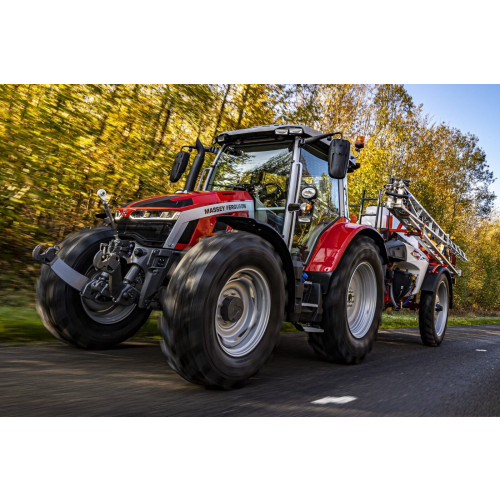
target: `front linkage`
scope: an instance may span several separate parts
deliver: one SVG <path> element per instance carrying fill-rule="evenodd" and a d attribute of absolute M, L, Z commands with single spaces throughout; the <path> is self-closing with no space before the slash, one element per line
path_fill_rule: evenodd
<path fill-rule="evenodd" d="M 136 242 L 121 240 L 118 235 L 117 227 L 106 199 L 106 191 L 102 189 L 97 193 L 103 202 L 106 213 L 105 223 L 110 226 L 114 238 L 108 243 L 101 243 L 100 248 L 93 258 L 93 269 L 85 276 L 66 264 L 62 259 L 58 257 L 59 247 L 50 247 L 43 251 L 41 244 L 35 248 L 32 255 L 35 260 L 50 267 L 55 274 L 71 287 L 78 291 L 83 298 L 96 301 L 107 299 L 118 305 L 127 306 L 138 303 L 141 308 L 154 307 L 158 305 L 153 299 L 167 272 L 167 265 L 158 266 L 159 260 L 161 265 L 173 260 L 164 254 L 173 252 L 166 250 L 154 250 L 141 247 Z M 123 277 L 123 261 L 130 266 Z M 162 258 L 157 258 L 161 252 Z"/>

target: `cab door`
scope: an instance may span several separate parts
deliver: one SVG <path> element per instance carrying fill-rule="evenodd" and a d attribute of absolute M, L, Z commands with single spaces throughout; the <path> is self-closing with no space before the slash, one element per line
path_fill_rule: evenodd
<path fill-rule="evenodd" d="M 306 263 L 319 237 L 326 227 L 339 218 L 341 211 L 340 187 L 342 181 L 331 178 L 328 174 L 328 157 L 326 153 L 311 145 L 306 145 L 301 149 L 300 160 L 302 167 L 302 178 L 299 193 L 299 204 L 305 203 L 311 205 L 311 210 L 296 212 L 291 253 L 300 253 L 300 259 Z M 302 195 L 303 190 L 308 187 L 313 187 L 317 192 L 317 196 L 313 199 L 305 199 Z"/>

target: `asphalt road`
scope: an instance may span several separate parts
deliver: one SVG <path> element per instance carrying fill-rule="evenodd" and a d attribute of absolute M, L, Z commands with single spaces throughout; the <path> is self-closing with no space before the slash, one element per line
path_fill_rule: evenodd
<path fill-rule="evenodd" d="M 447 337 L 440 348 L 430 348 L 422 346 L 417 329 L 382 331 L 372 353 L 363 364 L 355 366 L 333 365 L 316 359 L 309 347 L 305 334 L 283 334 L 280 346 L 274 359 L 245 387 L 231 391 L 209 390 L 187 383 L 170 369 L 157 343 L 128 343 L 112 351 L 88 352 L 75 349 L 56 342 L 38 345 L 8 346 L 0 347 L 0 416 L 500 416 L 500 325 L 448 327 Z"/>

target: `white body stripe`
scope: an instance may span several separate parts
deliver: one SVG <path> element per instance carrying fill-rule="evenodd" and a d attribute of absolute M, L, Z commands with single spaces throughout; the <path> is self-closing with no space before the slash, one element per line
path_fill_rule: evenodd
<path fill-rule="evenodd" d="M 236 211 L 241 212 L 248 212 L 249 218 L 254 218 L 254 202 L 249 200 L 245 201 L 240 201 L 224 202 L 212 205 L 205 206 L 187 210 L 182 212 L 173 229 L 166 241 L 164 245 L 164 248 L 174 249 L 183 233 L 186 228 L 187 224 L 193 220 L 200 219 L 216 215 L 230 214 Z"/>

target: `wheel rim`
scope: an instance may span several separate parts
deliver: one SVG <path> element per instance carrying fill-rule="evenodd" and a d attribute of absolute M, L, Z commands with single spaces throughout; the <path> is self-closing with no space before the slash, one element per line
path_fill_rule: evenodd
<path fill-rule="evenodd" d="M 104 298 L 96 300 L 81 297 L 82 305 L 85 312 L 91 319 L 98 323 L 107 325 L 111 324 L 115 324 L 125 319 L 133 312 L 136 307 L 136 304 L 132 304 L 127 306 L 116 304 L 109 298 Z M 86 276 L 93 279 L 100 274 L 100 272 L 96 273 L 95 269 L 93 266 L 87 271 Z"/>
<path fill-rule="evenodd" d="M 443 334 L 446 326 L 448 311 L 448 290 L 446 282 L 442 281 L 439 286 L 436 295 L 436 299 L 434 317 L 435 315 L 435 327 L 436 335 L 440 338 Z"/>
<path fill-rule="evenodd" d="M 244 268 L 233 274 L 223 288 L 218 298 L 215 322 L 216 335 L 219 343 L 224 352 L 233 357 L 242 357 L 255 349 L 265 333 L 269 320 L 271 295 L 269 285 L 264 275 L 255 268 Z"/>
<path fill-rule="evenodd" d="M 368 332 L 372 323 L 375 314 L 377 297 L 377 281 L 374 269 L 369 263 L 365 262 L 358 265 L 354 271 L 350 280 L 346 298 L 347 306 L 347 318 L 350 331 L 355 338 L 360 339 L 364 337 Z"/>

